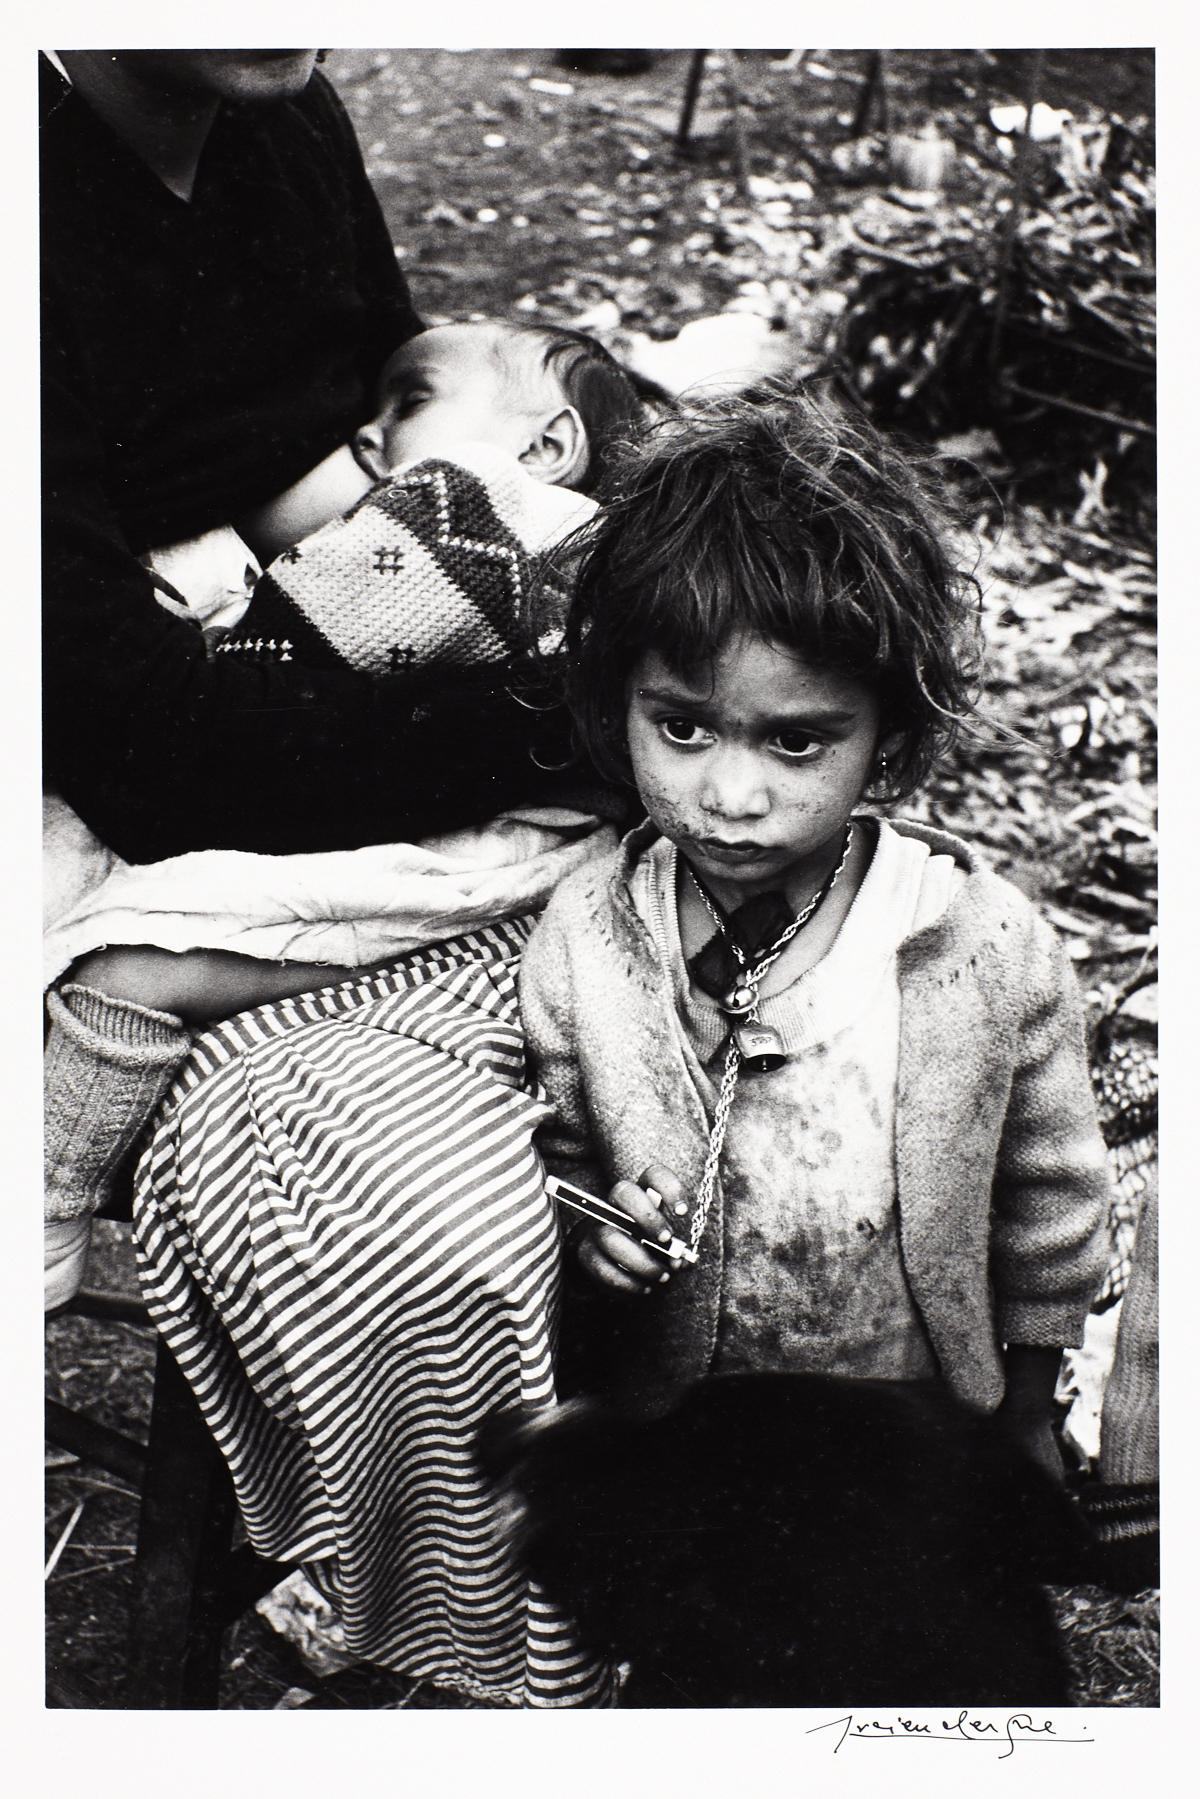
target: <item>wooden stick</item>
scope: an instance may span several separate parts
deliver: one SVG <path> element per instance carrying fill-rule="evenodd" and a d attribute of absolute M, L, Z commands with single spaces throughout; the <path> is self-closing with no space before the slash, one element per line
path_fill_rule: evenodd
<path fill-rule="evenodd" d="M 749 170 L 741 85 L 736 66 L 737 51 L 729 49 L 724 52 L 725 66 L 725 79 L 731 114 L 731 127 L 733 158 L 736 185 L 741 197 L 750 198 Z"/>
<path fill-rule="evenodd" d="M 689 66 L 681 112 L 675 138 L 675 147 L 678 152 L 684 151 L 687 145 L 696 104 L 704 72 L 707 49 L 695 49 L 692 54 Z"/>
<path fill-rule="evenodd" d="M 45 1565 L 44 1580 L 49 1581 L 78 1523 L 85 1505 L 85 1499 L 80 1499 L 76 1504 L 71 1516 L 59 1537 Z"/>
<path fill-rule="evenodd" d="M 1020 223 L 1024 213 L 1033 147 L 1031 131 L 1033 110 L 1039 96 L 1045 59 L 1044 48 L 1032 50 L 1027 71 L 1024 123 L 1016 142 L 1011 208 L 1000 233 L 995 268 L 996 300 L 989 352 L 989 364 L 994 374 L 998 366 L 1000 347 L 1009 301 L 1011 262 Z"/>
<path fill-rule="evenodd" d="M 872 104 L 879 97 L 880 130 L 886 137 L 889 133 L 889 108 L 887 88 L 887 53 L 881 49 L 870 53 L 854 118 L 850 130 L 851 139 L 861 138 L 867 132 Z"/>
<path fill-rule="evenodd" d="M 1133 434 L 1156 437 L 1156 428 L 1142 422 L 1033 389 L 1008 377 L 1002 377 L 1000 384 L 1006 390 L 1035 401 L 1107 424 Z"/>

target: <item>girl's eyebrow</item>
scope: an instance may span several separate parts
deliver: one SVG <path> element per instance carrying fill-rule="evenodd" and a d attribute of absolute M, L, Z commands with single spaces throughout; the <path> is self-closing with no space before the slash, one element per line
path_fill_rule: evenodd
<path fill-rule="evenodd" d="M 639 698 L 654 702 L 671 703 L 705 703 L 702 699 L 689 690 L 680 688 L 639 687 L 636 691 Z"/>
<path fill-rule="evenodd" d="M 799 728 L 836 729 L 848 727 L 857 722 L 859 714 L 856 710 L 831 707 L 801 707 L 796 710 L 772 715 L 759 721 L 764 729 Z M 712 695 L 702 696 L 683 688 L 638 687 L 636 696 L 645 701 L 706 712 L 712 704 Z"/>

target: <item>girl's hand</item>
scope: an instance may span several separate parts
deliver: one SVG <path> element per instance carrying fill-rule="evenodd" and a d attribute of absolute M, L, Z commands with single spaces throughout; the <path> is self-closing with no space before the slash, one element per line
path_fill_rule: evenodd
<path fill-rule="evenodd" d="M 1021 1448 L 1059 1485 L 1065 1484 L 1065 1469 L 1053 1429 L 1053 1398 L 1062 1351 L 1061 1347 L 1008 1345 L 1004 1353 L 1006 1390 L 996 1416 Z"/>
<path fill-rule="evenodd" d="M 1065 1486 L 1065 1468 L 1049 1416 L 1023 1417 L 1001 1410 L 1001 1417 L 1010 1435 L 1023 1451 L 1049 1475 L 1056 1485 Z"/>
<path fill-rule="evenodd" d="M 576 1236 L 578 1265 L 597 1283 L 613 1291 L 642 1295 L 670 1281 L 672 1269 L 670 1261 L 610 1226 L 592 1224 Z M 608 1201 L 633 1219 L 646 1239 L 665 1244 L 678 1235 L 679 1220 L 689 1211 L 681 1183 L 672 1171 L 658 1164 L 645 1169 L 636 1183 L 627 1179 L 616 1183 L 609 1192 Z"/>

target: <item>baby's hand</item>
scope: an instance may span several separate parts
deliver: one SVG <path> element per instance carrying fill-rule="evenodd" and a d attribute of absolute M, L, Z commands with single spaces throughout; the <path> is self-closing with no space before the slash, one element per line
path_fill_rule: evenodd
<path fill-rule="evenodd" d="M 590 1277 L 611 1290 L 632 1294 L 644 1294 L 669 1281 L 673 1265 L 637 1240 L 609 1226 L 593 1224 L 577 1237 L 577 1261 Z M 637 1183 L 626 1179 L 615 1184 L 608 1195 L 609 1202 L 633 1219 L 646 1239 L 667 1245 L 677 1236 L 679 1220 L 689 1211 L 681 1183 L 671 1170 L 655 1164 L 643 1171 Z"/>

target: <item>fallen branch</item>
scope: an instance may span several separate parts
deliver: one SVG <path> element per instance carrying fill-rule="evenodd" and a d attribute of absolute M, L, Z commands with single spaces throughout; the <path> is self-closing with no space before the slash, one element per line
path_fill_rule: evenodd
<path fill-rule="evenodd" d="M 107 1562 L 93 1564 L 68 1574 L 55 1576 L 50 1584 L 58 1586 L 92 1575 L 128 1566 L 134 1558 L 132 1554 Z"/>
<path fill-rule="evenodd" d="M 68 1522 L 58 1539 L 45 1565 L 44 1580 L 48 1582 L 59 1562 L 79 1521 L 86 1503 L 85 1499 L 80 1499 L 76 1504 Z"/>
<path fill-rule="evenodd" d="M 1000 377 L 1000 384 L 1005 390 L 1029 399 L 1107 424 L 1122 430 L 1150 437 L 1156 437 L 1156 428 L 1115 414 L 1034 390 L 1008 377 Z"/>

